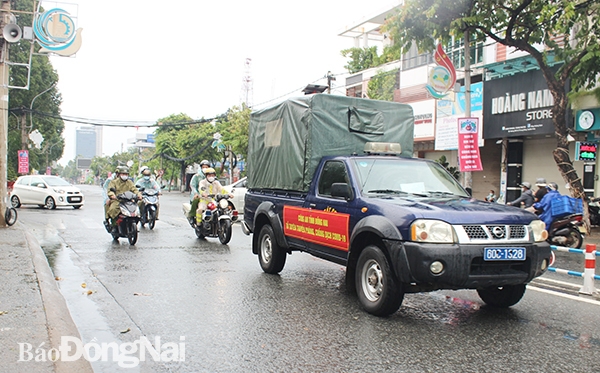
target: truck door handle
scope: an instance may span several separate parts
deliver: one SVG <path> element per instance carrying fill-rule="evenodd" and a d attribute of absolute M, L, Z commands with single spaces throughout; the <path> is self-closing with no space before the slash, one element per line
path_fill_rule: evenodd
<path fill-rule="evenodd" d="M 310 203 L 309 206 L 311 208 L 315 208 L 316 206 L 316 204 L 312 203 Z"/>

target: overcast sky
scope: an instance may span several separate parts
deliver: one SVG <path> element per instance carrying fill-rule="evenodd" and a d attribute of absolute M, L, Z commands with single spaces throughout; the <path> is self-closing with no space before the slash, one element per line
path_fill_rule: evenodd
<path fill-rule="evenodd" d="M 74 57 L 50 57 L 59 75 L 59 89 L 63 98 L 62 115 L 102 120 L 153 122 L 171 114 L 184 113 L 195 119 L 213 117 L 240 103 L 246 58 L 252 58 L 250 73 L 253 81 L 253 102 L 256 107 L 294 91 L 301 95 L 300 89 L 324 76 L 329 70 L 336 74 L 346 73 L 343 67 L 346 61 L 340 54 L 340 50 L 354 46 L 352 39 L 338 36 L 346 27 L 398 4 L 399 0 L 308 0 L 293 2 L 269 0 L 229 1 L 182 0 L 156 1 L 152 0 L 80 0 L 67 3 L 43 2 L 45 9 L 57 7 L 68 11 L 82 30 L 82 47 Z M 127 138 L 134 138 L 135 130 L 104 129 L 103 155 L 110 155 L 127 147 Z M 67 143 L 61 164 L 75 157 L 75 129 L 79 124 L 66 123 L 65 136 Z M 336 84 L 343 87 L 344 79 L 339 79 Z"/>

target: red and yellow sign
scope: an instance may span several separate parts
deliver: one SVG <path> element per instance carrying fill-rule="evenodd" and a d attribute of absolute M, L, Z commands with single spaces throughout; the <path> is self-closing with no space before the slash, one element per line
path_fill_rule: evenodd
<path fill-rule="evenodd" d="M 310 209 L 288 206 L 284 206 L 283 214 L 284 232 L 285 235 L 326 246 L 346 251 L 349 249 L 349 237 L 348 233 L 349 225 L 349 214 L 336 213 Z"/>

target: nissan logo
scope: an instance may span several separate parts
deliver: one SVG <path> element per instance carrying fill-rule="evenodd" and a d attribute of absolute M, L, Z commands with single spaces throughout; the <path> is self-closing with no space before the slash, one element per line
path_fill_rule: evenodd
<path fill-rule="evenodd" d="M 497 238 L 502 238 L 504 235 L 504 231 L 502 227 L 497 226 L 492 229 L 492 234 Z"/>

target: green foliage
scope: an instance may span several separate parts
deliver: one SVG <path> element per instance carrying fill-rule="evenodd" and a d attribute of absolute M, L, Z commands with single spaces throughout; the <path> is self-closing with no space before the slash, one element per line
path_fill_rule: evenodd
<path fill-rule="evenodd" d="M 368 90 L 367 94 L 370 99 L 374 99 L 388 101 L 393 101 L 394 93 L 394 89 L 396 88 L 398 80 L 398 75 L 397 77 L 398 70 L 396 69 L 386 72 L 382 71 L 373 76 L 368 83 Z"/>
<path fill-rule="evenodd" d="M 17 175 L 17 150 L 25 148 L 29 149 L 30 170 L 44 170 L 48 164 L 61 158 L 64 147 L 64 140 L 62 136 L 64 128 L 64 122 L 60 119 L 28 113 L 32 103 L 35 97 L 33 109 L 35 111 L 59 115 L 62 98 L 55 85 L 58 81 L 58 76 L 47 56 L 39 55 L 33 55 L 31 63 L 31 72 L 28 90 L 22 89 L 9 89 L 8 151 L 8 179 L 14 179 Z M 17 43 L 9 44 L 9 62 L 27 63 L 30 51 L 30 41 L 22 39 Z M 27 86 L 27 69 L 23 67 L 12 67 L 9 73 L 10 85 L 22 87 Z M 31 145 L 31 141 L 27 139 L 26 144 L 22 144 L 22 132 L 27 138 L 30 133 L 36 129 L 41 133 L 44 139 L 39 150 Z M 33 8 L 33 2 L 29 0 L 14 0 L 10 3 L 12 9 L 31 12 Z M 25 13 L 19 13 L 18 24 L 23 25 L 31 25 L 32 15 Z M 51 87 L 53 88 L 42 94 L 38 95 Z"/>
<path fill-rule="evenodd" d="M 381 56 L 378 55 L 376 46 L 363 48 L 351 48 L 340 51 L 343 57 L 349 58 L 348 64 L 344 66 L 350 74 L 354 74 L 363 70 L 379 66 L 386 63 L 399 60 L 400 56 L 400 47 L 392 45 L 392 46 L 385 47 Z"/>
<path fill-rule="evenodd" d="M 66 179 L 72 181 L 70 182 L 75 182 L 78 178 L 80 174 L 79 170 L 77 169 L 76 164 L 74 160 L 70 160 L 66 166 L 61 170 L 60 175 L 61 176 Z"/>
<path fill-rule="evenodd" d="M 366 69 L 376 66 L 377 52 L 377 47 L 355 48 L 346 49 L 341 51 L 343 57 L 349 58 L 348 64 L 344 66 L 350 74 L 353 74 Z"/>
<path fill-rule="evenodd" d="M 246 159 L 248 146 L 248 128 L 250 119 L 251 109 L 242 104 L 242 107 L 235 106 L 228 110 L 225 120 L 218 122 L 217 127 L 218 131 L 222 134 L 222 142 L 231 147 L 232 151 L 243 159 Z"/>
<path fill-rule="evenodd" d="M 440 164 L 442 166 L 457 180 L 459 179 L 460 173 L 457 167 L 450 166 L 445 156 L 443 155 L 438 159 L 435 161 Z"/>

